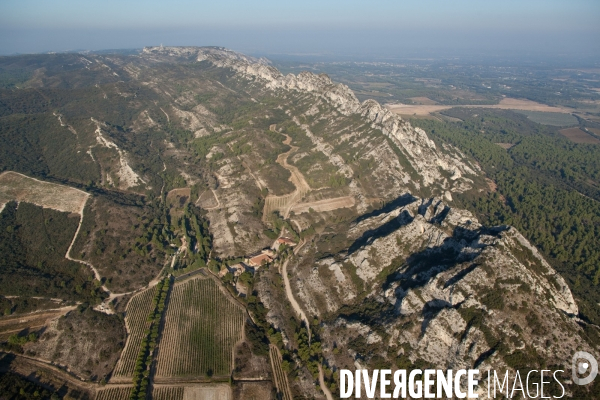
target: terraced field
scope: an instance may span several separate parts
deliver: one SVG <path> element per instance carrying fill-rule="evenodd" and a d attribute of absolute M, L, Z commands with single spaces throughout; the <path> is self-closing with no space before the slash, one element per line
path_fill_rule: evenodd
<path fill-rule="evenodd" d="M 127 307 L 125 320 L 128 334 L 128 340 L 119 360 L 115 368 L 111 382 L 124 381 L 130 382 L 133 375 L 142 340 L 146 337 L 145 332 L 149 323 L 147 320 L 149 315 L 153 308 L 152 300 L 156 290 L 156 286 L 143 291 L 132 298 Z"/>
<path fill-rule="evenodd" d="M 158 357 L 155 377 L 157 382 L 165 378 L 183 378 L 192 381 L 214 377 L 225 377 L 229 375 L 233 367 L 232 351 L 234 346 L 242 337 L 245 315 L 242 307 L 229 299 L 211 278 L 195 277 L 174 285 L 164 318 L 164 326 L 158 348 Z"/>

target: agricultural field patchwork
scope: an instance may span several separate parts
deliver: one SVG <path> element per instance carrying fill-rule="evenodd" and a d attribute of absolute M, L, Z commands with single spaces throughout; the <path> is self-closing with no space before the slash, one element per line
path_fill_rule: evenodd
<path fill-rule="evenodd" d="M 194 379 L 229 376 L 233 367 L 232 352 L 234 346 L 242 337 L 245 315 L 242 307 L 229 299 L 212 279 L 196 277 L 192 279 L 175 284 L 168 303 L 164 319 L 164 324 L 159 345 L 156 379 L 176 377 Z"/>
<path fill-rule="evenodd" d="M 532 121 L 540 124 L 547 125 L 562 127 L 567 126 L 577 125 L 578 123 L 577 118 L 570 114 L 554 112 L 535 111 L 523 110 L 516 110 L 517 113 L 525 115 Z"/>

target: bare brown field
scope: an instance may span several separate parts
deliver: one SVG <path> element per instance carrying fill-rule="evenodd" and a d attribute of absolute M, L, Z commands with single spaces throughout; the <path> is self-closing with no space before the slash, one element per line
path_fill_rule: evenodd
<path fill-rule="evenodd" d="M 430 115 L 432 113 L 456 107 L 473 108 L 485 108 L 513 110 L 535 111 L 563 113 L 572 113 L 574 110 L 561 107 L 554 107 L 524 99 L 505 98 L 495 105 L 417 105 L 393 104 L 385 105 L 389 110 L 401 115 L 406 115 L 411 116 L 416 114 L 418 116 Z"/>
<path fill-rule="evenodd" d="M 433 100 L 432 100 L 427 97 L 413 97 L 409 99 L 411 100 L 418 105 L 437 105 L 438 103 Z"/>
<path fill-rule="evenodd" d="M 588 128 L 588 130 L 597 135 L 600 136 L 600 129 L 594 128 Z"/>
<path fill-rule="evenodd" d="M 259 382 L 236 382 L 236 383 L 233 389 L 233 395 L 236 400 L 275 400 L 272 393 L 273 384 L 269 381 L 263 381 Z"/>
<path fill-rule="evenodd" d="M 42 181 L 12 171 L 8 171 L 0 174 L 0 205 L 15 200 L 19 202 L 28 202 L 42 207 L 49 208 L 63 212 L 77 213 L 81 215 L 89 194 L 80 190 L 66 186 Z"/>
<path fill-rule="evenodd" d="M 191 194 L 191 188 L 187 187 L 185 188 L 179 188 L 169 191 L 166 197 L 166 202 L 170 209 L 171 217 L 175 220 L 183 215 L 185 207 L 189 201 Z"/>
<path fill-rule="evenodd" d="M 332 211 L 341 208 L 349 208 L 355 206 L 355 198 L 352 196 L 344 196 L 346 197 L 341 197 L 316 201 L 307 203 L 301 203 L 297 204 L 290 209 L 297 214 L 308 212 L 311 209 L 317 212 L 321 212 Z"/>
<path fill-rule="evenodd" d="M 265 204 L 263 212 L 263 219 L 265 219 L 274 211 L 281 211 L 284 217 L 287 217 L 291 208 L 295 204 L 307 193 L 311 190 L 311 189 L 304 176 L 296 166 L 291 165 L 287 162 L 288 156 L 298 150 L 298 147 L 290 145 L 292 140 L 290 136 L 286 135 L 286 139 L 282 143 L 292 146 L 290 150 L 284 153 L 278 155 L 276 162 L 291 172 L 291 176 L 289 179 L 296 188 L 292 193 L 281 196 L 268 195 L 265 200 Z"/>
<path fill-rule="evenodd" d="M 220 384 L 218 385 L 202 385 L 184 386 L 183 391 L 183 400 L 232 400 L 232 396 L 231 389 L 228 385 Z"/>
<path fill-rule="evenodd" d="M 559 131 L 562 135 L 566 137 L 570 140 L 575 143 L 586 144 L 600 144 L 600 140 L 588 134 L 584 131 L 577 127 L 574 128 L 563 129 Z"/>
<path fill-rule="evenodd" d="M 152 394 L 151 398 L 154 400 L 183 400 L 184 388 L 180 386 L 154 386 L 152 390 Z"/>
<path fill-rule="evenodd" d="M 54 310 L 50 310 L 42 312 L 36 312 L 28 314 L 5 317 L 0 318 L 0 340 L 5 340 L 11 335 L 16 334 L 25 330 L 34 331 L 47 325 L 50 320 L 57 318 L 75 309 L 77 306 L 70 306 Z"/>

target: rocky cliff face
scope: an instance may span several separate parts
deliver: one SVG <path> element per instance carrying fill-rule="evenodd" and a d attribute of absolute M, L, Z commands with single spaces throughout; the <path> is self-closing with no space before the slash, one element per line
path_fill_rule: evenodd
<path fill-rule="evenodd" d="M 175 57 L 195 57 L 198 62 L 207 61 L 218 67 L 231 69 L 241 76 L 251 81 L 262 89 L 277 91 L 294 91 L 303 94 L 307 93 L 329 104 L 338 112 L 346 117 L 358 114 L 375 129 L 379 130 L 390 139 L 408 160 L 420 177 L 417 187 L 439 185 L 447 199 L 452 200 L 451 192 L 461 192 L 472 187 L 472 180 L 462 175 L 475 175 L 480 172 L 477 164 L 467 163 L 457 150 L 449 147 L 443 151 L 437 148 L 434 142 L 428 138 L 426 133 L 421 129 L 412 127 L 409 123 L 382 106 L 374 100 L 367 100 L 361 104 L 352 91 L 346 85 L 333 83 L 326 74 L 317 75 L 306 71 L 296 75 L 292 74 L 284 75 L 265 60 L 249 57 L 221 48 L 168 48 L 154 47 L 144 49 L 144 55 Z"/>
<path fill-rule="evenodd" d="M 443 369 L 471 368 L 505 370 L 553 365 L 569 371 L 572 356 L 579 348 L 592 353 L 600 350 L 589 342 L 577 317 L 578 308 L 566 283 L 519 232 L 508 226 L 485 228 L 467 211 L 452 208 L 439 199 L 413 199 L 396 208 L 355 221 L 344 235 L 349 246 L 336 254 L 327 255 L 320 246 L 319 239 L 306 245 L 295 263 L 290 268 L 296 296 L 306 313 L 322 320 L 321 338 L 327 363 L 331 368 L 375 368 L 379 366 L 413 368 L 426 366 Z"/>

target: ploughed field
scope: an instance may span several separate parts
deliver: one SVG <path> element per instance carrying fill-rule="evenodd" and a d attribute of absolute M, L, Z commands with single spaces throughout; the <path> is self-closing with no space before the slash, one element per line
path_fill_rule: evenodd
<path fill-rule="evenodd" d="M 578 127 L 570 128 L 560 130 L 560 133 L 575 143 L 590 144 L 600 144 L 600 140 L 590 135 Z"/>
<path fill-rule="evenodd" d="M 224 377 L 229 375 L 233 367 L 233 347 L 242 337 L 245 315 L 242 307 L 226 296 L 211 278 L 197 277 L 175 284 L 169 298 L 164 318 L 164 324 L 159 342 L 155 381 L 165 378 L 181 378 L 193 381 L 213 377 Z"/>

